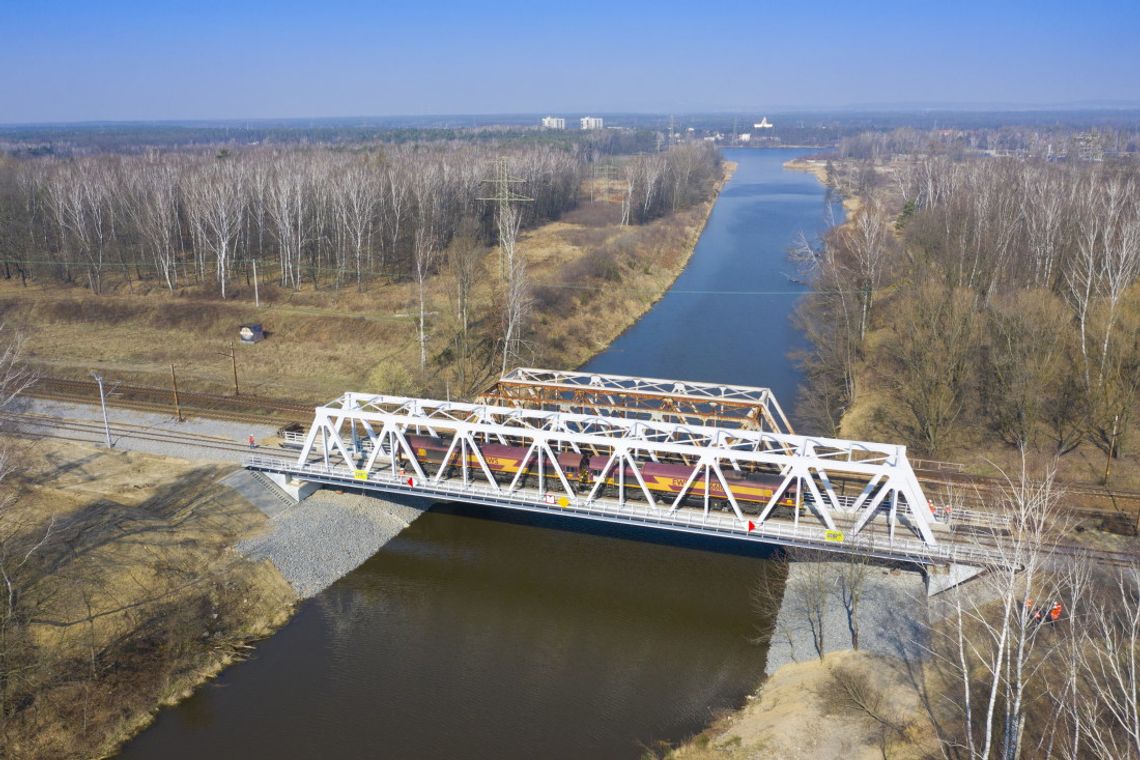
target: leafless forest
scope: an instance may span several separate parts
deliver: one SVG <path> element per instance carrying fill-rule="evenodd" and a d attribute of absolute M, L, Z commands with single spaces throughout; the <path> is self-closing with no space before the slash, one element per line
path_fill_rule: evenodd
<path fill-rule="evenodd" d="M 846 423 L 873 430 L 884 425 L 903 434 L 905 441 L 930 456 L 945 455 L 978 428 L 1016 448 L 1036 448 L 1062 455 L 1088 443 L 1106 454 L 1104 479 L 1129 442 L 1140 383 L 1140 191 L 1135 164 L 947 155 L 928 147 L 923 152 L 892 153 L 878 160 L 842 160 L 830 168 L 834 180 L 850 191 L 860 190 L 865 204 L 848 225 L 835 229 L 820 246 L 799 245 L 800 254 L 814 268 L 818 292 L 809 299 L 800 315 L 814 347 L 804 361 L 810 379 L 802 398 L 805 412 L 820 429 L 835 431 Z"/>
<path fill-rule="evenodd" d="M 531 200 L 516 205 L 522 229 L 554 219 L 578 203 L 581 179 L 599 157 L 582 148 L 566 150 L 544 146 L 494 147 L 459 142 L 386 146 L 375 151 L 310 148 L 154 152 L 147 155 L 95 155 L 62 160 L 38 158 L 11 160 L 2 165 L 4 275 L 82 283 L 94 293 L 139 282 L 158 282 L 167 289 L 209 285 L 224 299 L 232 281 L 250 277 L 255 262 L 284 287 L 364 287 L 372 278 L 416 278 L 423 269 L 434 271 L 444 262 L 438 258 L 465 220 L 474 220 L 487 243 L 496 236 L 495 204 L 480 200 L 495 196 L 496 159 L 504 155 L 513 191 Z M 624 161 L 619 174 L 626 187 L 624 222 L 638 224 L 696 200 L 712 159 L 710 150 L 692 146 Z"/>

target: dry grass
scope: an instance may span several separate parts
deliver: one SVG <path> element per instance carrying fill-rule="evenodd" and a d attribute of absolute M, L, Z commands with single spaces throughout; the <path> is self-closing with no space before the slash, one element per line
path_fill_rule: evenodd
<path fill-rule="evenodd" d="M 875 760 L 885 756 L 907 760 L 925 757 L 936 748 L 933 732 L 921 712 L 913 688 L 890 663 L 861 652 L 844 651 L 827 654 L 823 661 L 793 663 L 780 667 L 743 709 L 718 718 L 708 729 L 666 755 L 673 760 L 739 760 L 769 756 L 786 760 L 813 760 L 817 758 L 849 758 L 853 760 Z M 871 704 L 878 716 L 888 715 L 893 726 L 884 731 L 882 724 L 851 699 L 842 699 L 844 690 L 836 683 L 839 675 L 856 681 Z"/>
<path fill-rule="evenodd" d="M 51 536 L 37 557 L 34 580 L 25 590 L 25 601 L 34 612 L 27 631 L 32 653 L 33 698 L 4 725 L 0 755 L 16 758 L 99 756 L 147 723 L 157 705 L 178 700 L 234 659 L 249 640 L 265 636 L 287 619 L 295 594 L 269 563 L 250 563 L 231 549 L 234 542 L 263 528 L 266 518 L 234 492 L 215 482 L 223 470 L 173 459 L 97 449 L 83 444 L 20 440 L 16 445 L 22 469 L 4 483 L 16 496 L 9 514 L 38 532 L 54 519 Z"/>

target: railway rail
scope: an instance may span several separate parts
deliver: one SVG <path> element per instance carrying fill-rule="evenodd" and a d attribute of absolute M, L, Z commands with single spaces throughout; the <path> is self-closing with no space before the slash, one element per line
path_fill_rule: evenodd
<path fill-rule="evenodd" d="M 251 452 L 248 444 L 235 439 L 171 430 L 167 431 L 144 425 L 116 422 L 111 428 L 112 438 L 117 439 L 127 439 L 231 453 L 237 455 L 246 455 Z M 77 434 L 102 443 L 106 430 L 101 422 L 65 418 L 54 415 L 25 412 L 7 412 L 0 415 L 0 419 L 21 425 L 23 435 L 29 435 L 74 440 Z M 279 452 L 287 456 L 289 452 L 274 446 L 259 446 L 258 450 L 271 454 Z"/>
<path fill-rule="evenodd" d="M 282 422 L 304 421 L 311 417 L 313 406 L 291 401 L 253 395 L 237 396 L 178 390 L 178 405 L 184 413 L 205 417 L 244 422 L 265 422 L 267 416 Z M 175 414 L 177 409 L 172 388 L 121 383 L 114 386 L 107 398 L 108 405 L 139 410 Z M 30 396 L 52 400 L 99 403 L 99 391 L 97 382 L 44 376 L 24 393 Z"/>

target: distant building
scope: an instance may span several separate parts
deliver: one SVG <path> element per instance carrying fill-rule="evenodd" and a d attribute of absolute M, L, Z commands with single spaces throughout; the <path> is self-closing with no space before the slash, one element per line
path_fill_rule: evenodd
<path fill-rule="evenodd" d="M 750 142 L 751 138 L 751 133 L 743 133 L 738 135 L 739 142 Z"/>
<path fill-rule="evenodd" d="M 604 127 L 604 123 L 603 118 L 597 117 L 585 116 L 580 119 L 580 128 L 584 130 L 603 129 Z"/>
<path fill-rule="evenodd" d="M 565 119 L 560 117 L 547 116 L 547 117 L 542 118 L 542 128 L 564 130 L 566 126 Z"/>
<path fill-rule="evenodd" d="M 770 129 L 775 126 L 769 122 L 766 117 L 763 117 L 760 123 L 756 123 L 753 125 L 755 129 Z"/>

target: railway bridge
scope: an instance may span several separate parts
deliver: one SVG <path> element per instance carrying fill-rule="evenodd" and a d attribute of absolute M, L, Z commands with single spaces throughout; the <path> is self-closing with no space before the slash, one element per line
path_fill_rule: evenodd
<path fill-rule="evenodd" d="M 930 504 L 902 446 L 795 434 L 773 394 L 765 388 L 517 368 L 472 403 L 348 392 L 316 410 L 310 427 L 292 441 L 301 448 L 295 460 L 266 454 L 247 457 L 245 467 L 266 473 L 298 497 L 321 485 L 408 495 L 772 545 L 823 550 L 919 564 L 926 569 L 929 593 L 937 593 L 1001 562 L 1000 554 L 951 530 L 964 524 L 989 525 L 994 518 L 955 512 L 953 527 L 947 513 Z"/>

